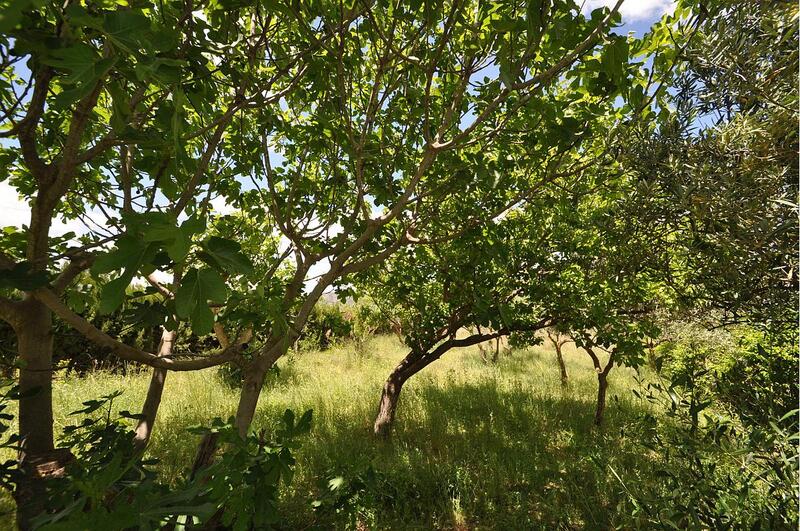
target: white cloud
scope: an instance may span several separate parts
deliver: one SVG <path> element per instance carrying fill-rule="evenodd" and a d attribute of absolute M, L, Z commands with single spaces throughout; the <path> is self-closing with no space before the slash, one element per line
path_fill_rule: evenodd
<path fill-rule="evenodd" d="M 20 199 L 16 189 L 6 182 L 0 183 L 0 227 L 11 226 L 19 227 L 23 224 L 29 224 L 30 212 L 28 205 Z"/>
<path fill-rule="evenodd" d="M 226 215 L 230 214 L 236 210 L 232 205 L 227 202 L 225 197 L 221 196 L 218 196 L 210 200 L 210 204 L 214 212 L 221 215 Z"/>
<path fill-rule="evenodd" d="M 21 227 L 30 223 L 30 209 L 27 203 L 20 198 L 18 191 L 7 182 L 0 182 L 0 228 L 8 226 Z M 65 222 L 58 218 L 53 220 L 50 231 L 50 236 L 59 236 L 69 232 L 73 232 L 77 235 L 85 234 L 90 231 L 80 220 L 69 220 Z M 93 212 L 89 215 L 95 222 L 102 226 L 106 225 L 100 212 Z"/>
<path fill-rule="evenodd" d="M 674 10 L 675 4 L 674 0 L 625 0 L 620 9 L 623 19 L 623 23 L 627 23 L 658 19 L 666 13 L 670 13 Z M 616 4 L 616 0 L 586 0 L 583 7 L 584 13 L 589 13 L 596 8 L 605 6 L 611 8 Z"/>

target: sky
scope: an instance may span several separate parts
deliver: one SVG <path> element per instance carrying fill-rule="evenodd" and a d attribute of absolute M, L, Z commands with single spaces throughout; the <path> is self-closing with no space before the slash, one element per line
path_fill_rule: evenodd
<path fill-rule="evenodd" d="M 671 0 L 626 0 L 623 4 L 621 10 L 623 25 L 615 30 L 622 34 L 631 32 L 636 36 L 643 36 L 652 24 L 658 20 L 664 14 L 672 11 L 675 3 Z M 30 210 L 27 204 L 19 198 L 16 190 L 7 182 L 0 182 L 0 228 L 8 226 L 15 226 L 20 227 L 29 223 Z M 83 223 L 76 220 L 64 222 L 57 219 L 53 224 L 51 235 L 56 236 L 69 232 L 81 234 L 87 231 Z M 582 10 L 587 14 L 596 8 L 604 6 L 611 7 L 615 4 L 615 0 L 584 0 Z M 232 208 L 221 199 L 213 201 L 213 208 L 219 213 L 223 214 L 228 213 Z M 100 217 L 96 222 L 103 222 Z"/>

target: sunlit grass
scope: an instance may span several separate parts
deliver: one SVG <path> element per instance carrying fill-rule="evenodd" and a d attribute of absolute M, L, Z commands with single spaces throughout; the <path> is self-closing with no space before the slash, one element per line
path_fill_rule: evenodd
<path fill-rule="evenodd" d="M 344 527 L 350 524 L 372 529 L 470 529 L 477 528 L 510 529 L 551 528 L 561 525 L 571 528 L 608 528 L 623 489 L 606 470 L 609 463 L 631 476 L 646 468 L 646 457 L 628 451 L 620 427 L 647 408 L 629 390 L 637 386 L 632 369 L 615 368 L 611 375 L 605 428 L 597 431 L 592 424 L 597 378 L 586 353 L 565 347 L 564 352 L 570 376 L 569 386 L 562 388 L 554 353 L 546 345 L 504 354 L 496 365 L 483 362 L 476 348 L 453 351 L 410 380 L 403 390 L 393 437 L 388 441 L 376 440 L 371 431 L 383 380 L 407 351 L 394 337 L 376 337 L 357 349 L 350 343 L 322 352 L 300 352 L 279 361 L 280 374 L 269 377 L 253 424 L 269 433 L 284 410 L 314 410 L 314 426 L 297 453 L 297 476 L 281 500 L 287 529 Z M 169 374 L 149 452 L 159 459 L 163 479 L 177 478 L 190 466 L 198 439 L 186 429 L 215 417 L 227 418 L 235 413 L 238 396 L 213 370 Z M 80 407 L 83 401 L 119 390 L 125 391 L 113 404 L 116 410 L 138 411 L 150 380 L 148 371 L 127 376 L 103 374 L 57 380 L 54 391 L 56 432 L 76 420 L 68 414 Z M 367 491 L 354 500 L 350 520 L 344 514 L 315 513 L 311 506 L 326 478 L 342 476 L 348 481 L 372 466 L 376 473 Z"/>

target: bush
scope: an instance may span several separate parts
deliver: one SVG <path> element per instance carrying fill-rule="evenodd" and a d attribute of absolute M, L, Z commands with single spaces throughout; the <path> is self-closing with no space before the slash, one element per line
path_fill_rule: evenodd
<path fill-rule="evenodd" d="M 320 302 L 315 306 L 298 342 L 298 347 L 302 350 L 320 349 L 325 350 L 344 340 L 353 340 L 359 348 L 370 336 L 392 332 L 390 322 L 370 299 L 366 298 L 354 303 L 340 303 Z"/>
<path fill-rule="evenodd" d="M 651 472 L 644 477 L 620 477 L 614 469 L 609 467 L 618 480 L 624 497 L 617 510 L 617 527 L 643 529 L 796 529 L 798 516 L 798 495 L 797 410 L 763 426 L 744 425 L 729 417 L 710 411 L 710 394 L 698 383 L 706 376 L 702 371 L 686 376 L 684 384 L 649 384 L 637 395 L 667 411 L 666 421 L 647 414 L 635 425 L 628 427 L 627 437 L 640 446 L 642 454 L 655 456 Z"/>
<path fill-rule="evenodd" d="M 691 383 L 709 391 L 717 403 L 746 423 L 761 425 L 782 417 L 797 407 L 799 397 L 797 371 L 797 349 L 796 334 L 792 332 L 766 332 L 743 327 L 729 331 L 723 330 L 709 331 L 696 326 L 683 324 L 673 325 L 674 337 L 657 349 L 657 364 L 668 378 L 680 384 L 687 385 Z"/>
<path fill-rule="evenodd" d="M 84 402 L 85 408 L 73 414 L 86 415 L 80 423 L 66 428 L 61 442 L 75 457 L 67 467 L 63 477 L 46 480 L 46 512 L 33 520 L 33 528 L 53 531 L 84 529 L 156 529 L 192 526 L 238 530 L 257 529 L 273 529 L 281 520 L 277 510 L 277 502 L 281 485 L 287 485 L 292 481 L 295 462 L 292 452 L 297 448 L 296 439 L 310 430 L 312 413 L 309 409 L 297 420 L 292 410 L 286 410 L 273 439 L 269 440 L 264 432 L 241 438 L 231 421 L 214 420 L 210 429 L 202 428 L 191 431 L 202 434 L 212 431 L 217 434 L 219 443 L 225 450 L 215 462 L 195 476 L 178 480 L 174 486 L 160 480 L 152 466 L 156 461 L 144 460 L 133 444 L 134 434 L 127 421 L 138 416 L 122 411 L 120 418 L 111 418 L 112 402 L 120 393 L 114 393 L 100 399 Z M 3 486 L 13 485 L 19 473 L 6 462 L 3 469 Z M 0 433 L 7 432 L 9 415 L 0 416 Z"/>
<path fill-rule="evenodd" d="M 329 348 L 339 340 L 350 337 L 353 328 L 352 322 L 344 311 L 343 304 L 319 302 L 313 309 L 299 339 L 299 346 L 304 349 L 317 349 L 324 350 Z"/>

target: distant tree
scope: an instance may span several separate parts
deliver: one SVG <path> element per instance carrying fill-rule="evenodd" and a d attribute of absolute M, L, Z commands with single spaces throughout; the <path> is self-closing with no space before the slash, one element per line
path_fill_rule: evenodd
<path fill-rule="evenodd" d="M 569 335 L 557 329 L 557 327 L 547 328 L 546 332 L 547 336 L 555 351 L 557 360 L 559 366 L 561 382 L 562 386 L 567 386 L 569 379 L 562 352 L 563 347 L 568 343 L 573 341 Z"/>

